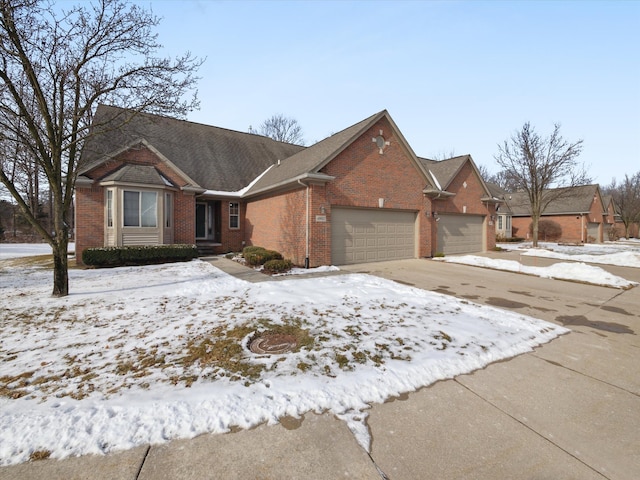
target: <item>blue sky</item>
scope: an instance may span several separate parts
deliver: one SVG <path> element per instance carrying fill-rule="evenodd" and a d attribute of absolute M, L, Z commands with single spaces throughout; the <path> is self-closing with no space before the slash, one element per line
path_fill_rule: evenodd
<path fill-rule="evenodd" d="M 311 144 L 386 108 L 418 156 L 437 158 L 470 153 L 478 165 L 497 171 L 493 158 L 500 144 L 529 120 L 540 134 L 548 135 L 558 122 L 567 141 L 585 140 L 581 158 L 595 182 L 604 185 L 640 170 L 640 1 L 589 1 L 505 1 L 483 2 L 455 1 L 199 1 L 141 0 L 163 19 L 158 32 L 165 54 L 174 55 L 187 51 L 207 59 L 200 71 L 199 95 L 202 108 L 189 114 L 189 120 L 246 132 L 277 112 L 296 119 L 302 126 L 306 143 Z"/>

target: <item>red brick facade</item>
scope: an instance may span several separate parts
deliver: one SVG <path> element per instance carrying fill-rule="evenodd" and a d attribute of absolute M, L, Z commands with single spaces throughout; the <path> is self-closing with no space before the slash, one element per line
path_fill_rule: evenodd
<path fill-rule="evenodd" d="M 250 201 L 247 205 L 245 223 L 247 244 L 258 245 L 277 250 L 298 265 L 304 265 L 307 257 L 310 267 L 331 264 L 331 210 L 335 207 L 366 208 L 379 208 L 379 199 L 384 199 L 384 209 L 417 212 L 417 257 L 428 257 L 434 255 L 435 241 L 435 221 L 431 214 L 435 209 L 445 212 L 475 214 L 483 215 L 489 219 L 495 214 L 495 206 L 483 203 L 480 199 L 487 196 L 483 186 L 471 164 L 467 163 L 453 181 L 449 190 L 458 192 L 455 196 L 434 202 L 422 192 L 427 184 L 420 170 L 389 122 L 384 118 L 370 128 L 323 168 L 320 172 L 336 178 L 326 184 L 310 184 L 308 189 L 302 186 L 295 190 Z M 495 228 L 486 228 L 486 248 L 495 247 Z M 372 140 L 381 132 L 388 144 L 380 155 L 379 148 Z M 324 221 L 316 221 L 317 215 Z"/>
<path fill-rule="evenodd" d="M 485 217 L 486 249 L 495 247 L 495 229 L 491 223 L 495 216 L 495 206 L 481 201 L 488 194 L 471 162 L 466 162 L 447 188 L 454 195 L 433 201 L 423 190 L 430 184 L 419 162 L 389 120 L 383 116 L 323 167 L 319 173 L 335 178 L 327 182 L 306 180 L 301 184 L 293 183 L 279 191 L 249 199 L 229 198 L 204 198 L 180 190 L 187 182 L 149 148 L 139 148 L 128 150 L 83 175 L 95 181 L 89 186 L 79 183 L 76 190 L 76 251 L 78 262 L 85 248 L 105 245 L 105 187 L 99 185 L 99 181 L 126 163 L 153 166 L 178 187 L 170 190 L 174 193 L 174 220 L 173 243 L 196 244 L 196 201 L 219 202 L 220 242 L 213 247 L 216 254 L 239 250 L 246 245 L 258 245 L 278 251 L 297 265 L 319 266 L 331 264 L 331 221 L 332 207 L 378 209 L 416 213 L 416 257 L 429 257 L 435 254 L 436 222 L 432 212 L 480 215 Z M 229 202 L 237 202 L 240 206 L 239 228 L 231 229 L 229 223 Z M 373 139 L 381 134 L 387 143 L 380 154 L 380 147 Z M 383 198 L 383 207 L 378 203 Z"/>
<path fill-rule="evenodd" d="M 606 216 L 602 214 L 605 210 L 598 196 L 591 204 L 589 213 L 578 213 L 562 215 L 543 215 L 541 219 L 553 221 L 559 224 L 562 230 L 561 238 L 557 241 L 563 242 L 576 243 L 602 243 L 605 237 L 606 223 L 604 223 Z M 512 222 L 512 228 L 513 236 L 527 239 L 531 238 L 530 230 L 531 220 L 530 216 L 524 217 L 513 217 Z M 545 237 L 539 236 L 538 241 L 545 241 Z M 597 233 L 594 236 L 591 231 L 597 229 Z"/>

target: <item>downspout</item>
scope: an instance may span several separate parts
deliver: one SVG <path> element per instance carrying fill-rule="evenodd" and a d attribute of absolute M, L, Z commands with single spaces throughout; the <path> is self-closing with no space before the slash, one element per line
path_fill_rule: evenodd
<path fill-rule="evenodd" d="M 304 268 L 307 269 L 309 268 L 309 230 L 310 226 L 309 211 L 309 185 L 305 183 L 298 179 L 299 184 L 306 187 L 306 216 L 305 239 L 305 259 Z"/>
<path fill-rule="evenodd" d="M 581 215 L 581 243 L 585 244 L 584 231 L 584 215 Z"/>

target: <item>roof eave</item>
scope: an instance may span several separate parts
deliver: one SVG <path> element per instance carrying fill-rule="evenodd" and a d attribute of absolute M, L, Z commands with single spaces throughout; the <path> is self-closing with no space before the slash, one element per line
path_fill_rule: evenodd
<path fill-rule="evenodd" d="M 297 184 L 308 185 L 312 183 L 319 184 L 324 184 L 334 180 L 337 177 L 319 173 L 307 172 L 297 176 L 257 190 L 247 192 L 241 198 L 248 198 L 278 190 L 288 187 L 294 186 Z"/>
<path fill-rule="evenodd" d="M 428 188 L 423 190 L 423 194 L 429 197 L 433 200 L 448 198 L 452 197 L 456 195 L 455 193 L 449 192 L 442 190 L 436 190 Z"/>

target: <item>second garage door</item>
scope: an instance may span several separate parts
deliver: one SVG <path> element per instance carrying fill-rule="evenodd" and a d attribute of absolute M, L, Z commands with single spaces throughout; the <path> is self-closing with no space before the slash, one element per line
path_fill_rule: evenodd
<path fill-rule="evenodd" d="M 332 235 L 332 263 L 338 265 L 410 258 L 415 258 L 415 224 L 416 216 L 415 212 L 380 210 L 333 208 L 331 221 Z"/>
<path fill-rule="evenodd" d="M 436 251 L 439 253 L 450 254 L 471 253 L 483 251 L 483 225 L 484 217 L 477 215 L 440 215 L 437 224 L 437 244 Z"/>

